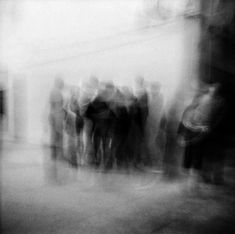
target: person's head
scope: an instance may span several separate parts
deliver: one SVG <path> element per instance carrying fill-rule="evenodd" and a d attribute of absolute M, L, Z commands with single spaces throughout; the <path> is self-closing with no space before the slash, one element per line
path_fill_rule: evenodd
<path fill-rule="evenodd" d="M 140 76 L 137 76 L 135 79 L 135 81 L 136 85 L 140 86 L 144 86 L 145 82 L 144 77 Z"/>
<path fill-rule="evenodd" d="M 137 78 L 136 76 L 135 83 L 135 94 L 137 97 L 142 96 L 142 94 L 146 92 L 146 83 L 143 77 L 142 76 L 138 76 Z"/>
<path fill-rule="evenodd" d="M 138 76 L 137 78 L 136 76 L 135 83 L 137 89 L 142 88 L 145 86 L 145 81 L 143 77 L 142 76 Z"/>
<path fill-rule="evenodd" d="M 90 75 L 89 82 L 90 87 L 92 87 L 94 89 L 98 89 L 99 85 L 99 80 L 96 76 L 92 75 L 91 77 Z"/>
<path fill-rule="evenodd" d="M 133 90 L 130 88 L 132 87 L 124 86 L 122 88 L 121 86 L 121 91 L 123 95 L 124 100 L 126 103 L 126 104 L 131 102 L 132 101 L 134 97 Z"/>
<path fill-rule="evenodd" d="M 133 93 L 133 89 L 132 91 L 131 87 L 126 86 L 122 86 L 121 89 L 121 93 L 122 91 L 123 95 L 127 96 L 131 96 Z"/>
<path fill-rule="evenodd" d="M 58 75 L 55 79 L 55 87 L 59 89 L 63 89 L 64 87 L 64 83 L 63 79 L 59 76 Z"/>
<path fill-rule="evenodd" d="M 116 92 L 114 84 L 111 82 L 105 82 L 103 88 L 103 95 L 105 99 L 109 99 L 115 96 L 115 90 Z"/>

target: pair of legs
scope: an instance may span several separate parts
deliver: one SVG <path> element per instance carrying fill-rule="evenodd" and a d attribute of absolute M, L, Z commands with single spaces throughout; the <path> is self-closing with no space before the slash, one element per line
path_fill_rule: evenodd
<path fill-rule="evenodd" d="M 185 154 L 183 164 L 184 168 L 188 169 L 192 168 L 197 170 L 199 172 L 200 176 L 204 182 L 209 183 L 218 184 L 223 183 L 223 179 L 224 159 L 225 161 L 224 153 L 224 149 L 222 145 L 218 142 L 210 140 L 206 140 L 204 141 L 194 145 L 187 146 L 185 149 Z"/>
<path fill-rule="evenodd" d="M 55 160 L 59 158 L 62 158 L 64 156 L 63 147 L 63 137 L 62 133 L 57 132 L 52 130 L 51 143 L 51 156 L 53 160 Z"/>

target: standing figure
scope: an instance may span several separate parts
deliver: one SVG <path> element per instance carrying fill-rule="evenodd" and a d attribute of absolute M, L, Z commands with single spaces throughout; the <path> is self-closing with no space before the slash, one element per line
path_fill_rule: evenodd
<path fill-rule="evenodd" d="M 125 167 L 126 169 L 128 166 L 127 143 L 128 136 L 130 123 L 128 117 L 128 111 L 126 106 L 125 105 L 125 98 L 123 94 L 120 90 L 117 90 L 114 103 L 115 103 L 113 110 L 114 114 L 113 124 L 112 145 L 112 150 L 113 158 L 119 168 Z"/>
<path fill-rule="evenodd" d="M 147 119 L 149 112 L 149 100 L 145 82 L 144 78 L 140 77 L 139 76 L 136 80 L 136 92 L 135 113 L 135 117 L 134 117 L 136 122 L 137 132 L 139 133 L 139 137 L 138 141 L 140 145 L 140 147 L 136 155 L 136 163 L 138 164 L 142 163 L 146 165 L 149 165 L 150 161 L 149 153 L 148 151 L 146 137 L 146 127 Z"/>
<path fill-rule="evenodd" d="M 86 118 L 88 118 L 93 122 L 92 131 L 92 139 L 94 150 L 93 161 L 95 165 L 102 165 L 105 167 L 111 167 L 111 163 L 109 151 L 111 143 L 111 130 L 112 120 L 113 116 L 110 107 L 110 102 L 113 90 L 112 85 L 106 84 L 104 88 L 105 89 L 101 89 L 97 96 L 89 105 L 86 111 Z"/>
<path fill-rule="evenodd" d="M 63 135 L 64 121 L 65 113 L 63 107 L 64 101 L 62 92 L 64 85 L 63 79 L 57 78 L 55 81 L 54 87 L 51 92 L 50 95 L 50 112 L 49 119 L 51 130 L 51 155 L 53 159 L 57 159 L 59 157 L 63 157 Z"/>
<path fill-rule="evenodd" d="M 225 102 L 219 94 L 219 84 L 211 84 L 206 90 L 195 97 L 191 105 L 187 107 L 183 115 L 179 130 L 180 138 L 181 136 L 180 143 L 185 146 L 185 151 L 183 163 L 184 168 L 189 169 L 196 169 L 198 173 L 199 179 L 200 177 L 206 182 L 220 183 L 223 179 L 223 175 L 222 175 L 224 159 L 223 152 L 224 151 L 223 140 L 221 137 L 221 128 L 226 108 L 225 107 Z"/>
<path fill-rule="evenodd" d="M 3 128 L 3 124 L 4 116 L 6 115 L 5 104 L 5 91 L 3 87 L 2 88 L 0 83 L 0 154 L 1 152 L 2 146 Z"/>
<path fill-rule="evenodd" d="M 81 133 L 83 140 L 83 153 L 81 162 L 82 164 L 87 163 L 94 162 L 94 156 L 93 152 L 94 150 L 94 146 L 92 140 L 95 124 L 95 122 L 93 110 L 93 103 L 96 98 L 98 95 L 100 88 L 100 83 L 98 79 L 96 77 L 92 76 L 87 84 L 86 82 L 85 85 L 82 90 L 79 100 L 80 112 L 81 117 L 82 115 L 83 123 L 83 129 Z"/>
<path fill-rule="evenodd" d="M 67 135 L 67 155 L 72 165 L 73 166 L 77 167 L 78 162 L 77 161 L 77 142 L 78 144 L 77 137 L 76 126 L 77 110 L 79 110 L 78 103 L 78 97 L 76 88 L 72 88 L 70 92 L 70 96 L 67 103 L 66 102 L 65 111 L 65 128 Z"/>
<path fill-rule="evenodd" d="M 147 138 L 148 148 L 150 155 L 150 159 L 152 163 L 152 166 L 157 166 L 158 168 L 162 166 L 162 159 L 161 142 L 162 144 L 161 134 L 159 130 L 159 126 L 160 122 L 163 112 L 163 97 L 160 84 L 158 82 L 150 83 L 150 88 L 149 109 L 149 113 L 147 121 Z"/>
<path fill-rule="evenodd" d="M 163 147 L 164 153 L 162 162 L 163 164 L 163 170 L 165 178 L 170 179 L 174 179 L 178 174 L 178 154 L 177 135 L 177 131 L 179 120 L 178 116 L 179 114 L 179 108 L 177 104 L 173 103 L 169 108 L 163 115 L 159 126 L 160 130 L 163 134 L 161 135 L 166 139 L 162 140 L 164 141 Z"/>
<path fill-rule="evenodd" d="M 76 116 L 75 121 L 75 125 L 77 137 L 77 152 L 79 156 L 79 164 L 82 164 L 82 162 L 84 154 L 84 146 L 83 135 L 84 123 L 84 119 L 82 115 L 81 114 L 80 106 L 78 105 L 75 112 Z"/>

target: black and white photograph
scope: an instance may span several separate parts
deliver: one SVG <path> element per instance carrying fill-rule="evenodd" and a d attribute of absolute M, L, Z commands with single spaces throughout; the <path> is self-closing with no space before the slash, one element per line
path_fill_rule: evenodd
<path fill-rule="evenodd" d="M 0 233 L 9 234 L 235 234 L 235 0 L 0 0 Z"/>

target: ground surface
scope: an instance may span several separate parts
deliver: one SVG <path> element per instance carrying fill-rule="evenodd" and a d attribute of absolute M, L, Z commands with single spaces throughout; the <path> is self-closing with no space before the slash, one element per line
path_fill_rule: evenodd
<path fill-rule="evenodd" d="M 102 234 L 109 233 L 144 233 L 187 233 L 208 233 L 235 233 L 235 216 L 233 211 L 235 200 L 233 194 L 233 190 L 226 187 L 210 186 L 201 184 L 194 187 L 194 179 L 182 179 L 175 181 L 164 181 L 159 173 L 146 173 L 133 171 L 128 174 L 118 171 L 105 173 L 87 168 L 74 169 L 62 162 L 53 163 L 49 159 L 48 150 L 35 146 L 8 144 L 4 147 L 1 157 L 1 201 L 2 227 L 3 233 L 41 233 L 82 233 L 98 233 Z"/>

